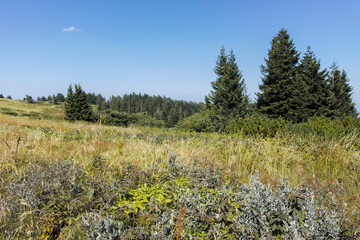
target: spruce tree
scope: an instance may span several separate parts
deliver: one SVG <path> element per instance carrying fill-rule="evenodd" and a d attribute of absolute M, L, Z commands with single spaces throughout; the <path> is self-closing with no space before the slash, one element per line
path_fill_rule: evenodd
<path fill-rule="evenodd" d="M 224 88 L 223 84 L 225 80 L 224 80 L 228 65 L 227 62 L 228 62 L 228 58 L 226 54 L 225 53 L 225 49 L 223 45 L 220 51 L 220 55 L 218 57 L 214 71 L 217 76 L 217 77 L 216 81 L 211 82 L 211 85 L 213 89 L 209 95 L 205 96 L 205 100 L 207 108 L 213 108 L 214 106 L 218 107 L 223 104 L 222 103 L 223 97 L 225 94 Z"/>
<path fill-rule="evenodd" d="M 211 109 L 215 111 L 215 113 L 222 115 L 223 117 L 227 117 L 244 116 L 246 113 L 248 105 L 248 97 L 246 94 L 246 89 L 245 82 L 236 62 L 236 58 L 232 49 L 229 55 L 226 55 L 224 47 L 222 47 L 216 63 L 214 71 L 217 76 L 216 81 L 211 82 L 212 87 L 213 89 L 209 95 L 205 97 L 205 101 L 208 109 Z"/>
<path fill-rule="evenodd" d="M 349 116 L 352 117 L 356 117 L 357 115 L 356 109 L 351 97 L 352 93 L 352 88 L 349 84 L 349 80 L 347 74 L 344 70 L 340 71 L 334 62 L 330 68 L 330 72 L 328 80 L 332 94 L 332 100 L 330 106 L 332 113 L 332 117 L 336 118 Z"/>
<path fill-rule="evenodd" d="M 315 55 L 309 45 L 306 52 L 301 60 L 298 70 L 297 78 L 306 83 L 307 88 L 307 92 L 305 94 L 306 105 L 306 109 L 304 109 L 303 115 L 305 119 L 312 116 L 317 115 L 321 115 L 328 116 L 332 114 L 329 109 L 329 105 L 331 100 L 331 93 L 326 81 L 327 73 L 327 69 L 321 70 L 320 62 Z"/>
<path fill-rule="evenodd" d="M 66 119 L 69 120 L 76 120 L 74 114 L 75 109 L 74 104 L 74 96 L 72 86 L 71 84 L 68 89 L 67 96 L 65 100 L 65 111 Z"/>
<path fill-rule="evenodd" d="M 75 84 L 75 92 L 73 92 L 71 84 L 70 87 L 69 85 L 67 96 L 65 100 L 65 107 L 66 119 L 69 120 L 78 120 L 91 121 L 92 119 L 92 113 L 91 106 L 88 104 L 87 99 L 87 95 L 82 89 L 80 85 Z"/>
<path fill-rule="evenodd" d="M 268 59 L 265 59 L 266 66 L 261 66 L 261 70 L 263 75 L 262 82 L 263 82 L 259 87 L 261 92 L 257 94 L 258 99 L 257 104 L 260 112 L 265 114 L 273 118 L 277 118 L 281 116 L 289 120 L 297 121 L 301 120 L 296 116 L 302 114 L 298 113 L 304 108 L 305 103 L 294 94 L 300 95 L 307 90 L 302 89 L 305 85 L 300 78 L 294 81 L 297 71 L 297 64 L 299 60 L 299 54 L 294 45 L 293 41 L 285 29 L 281 29 L 279 33 L 272 39 L 271 48 L 268 52 Z"/>
<path fill-rule="evenodd" d="M 87 97 L 86 93 L 82 90 L 81 86 L 75 84 L 75 90 L 73 98 L 74 102 L 74 115 L 76 120 L 81 120 L 90 121 L 92 113 L 91 108 L 87 101 Z"/>

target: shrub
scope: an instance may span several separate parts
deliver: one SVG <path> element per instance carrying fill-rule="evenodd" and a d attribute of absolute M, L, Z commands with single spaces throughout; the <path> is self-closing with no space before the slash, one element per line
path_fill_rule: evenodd
<path fill-rule="evenodd" d="M 304 187 L 292 188 L 285 179 L 274 185 L 263 185 L 257 176 L 252 177 L 249 184 L 239 184 L 223 176 L 220 170 L 213 166 L 196 162 L 186 164 L 176 158 L 176 154 L 171 154 L 167 162 L 156 162 L 147 169 L 143 169 L 125 162 L 121 171 L 104 175 L 107 160 L 98 155 L 94 157 L 85 170 L 70 160 L 52 163 L 41 162 L 29 164 L 22 175 L 8 182 L 0 188 L 0 238 L 11 239 L 25 239 L 29 238 L 42 239 L 126 239 L 278 239 L 339 239 L 347 229 L 340 225 L 341 210 L 332 198 L 325 201 L 320 194 L 315 194 L 311 189 Z"/>
<path fill-rule="evenodd" d="M 41 163 L 33 164 L 29 164 L 23 176 L 17 180 L 10 182 L 6 188 L 0 190 L 3 194 L 1 205 L 1 209 L 7 209 L 6 213 L 0 217 L 0 232 L 5 232 L 14 238 L 41 237 L 55 239 L 67 225 L 80 214 L 95 208 L 101 209 L 112 205 L 116 196 L 111 195 L 110 186 L 107 181 L 99 176 L 86 176 L 82 168 L 76 165 L 70 160 L 49 164 Z"/>
<path fill-rule="evenodd" d="M 216 114 L 216 112 L 211 110 L 203 110 L 202 112 L 196 113 L 189 117 L 179 121 L 177 125 L 178 128 L 184 130 L 198 132 L 218 132 L 223 133 L 227 124 L 228 124 L 229 120 L 230 119 L 227 119 L 223 116 Z"/>
<path fill-rule="evenodd" d="M 131 119 L 128 113 L 124 113 L 117 111 L 108 109 L 106 110 L 101 112 L 102 118 L 102 122 L 103 120 L 105 124 L 110 125 L 126 127 L 130 124 Z"/>
<path fill-rule="evenodd" d="M 240 134 L 244 136 L 254 136 L 269 137 L 273 137 L 279 132 L 284 131 L 286 124 L 285 120 L 283 118 L 271 119 L 266 117 L 265 115 L 254 114 L 250 116 L 248 115 L 243 118 L 238 118 L 231 121 L 229 125 L 227 125 L 225 132 L 232 134 Z"/>

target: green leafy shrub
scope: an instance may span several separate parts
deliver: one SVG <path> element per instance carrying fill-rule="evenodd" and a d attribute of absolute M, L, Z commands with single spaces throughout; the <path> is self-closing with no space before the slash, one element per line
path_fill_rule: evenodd
<path fill-rule="evenodd" d="M 224 117 L 225 116 L 218 115 L 215 111 L 209 110 L 203 110 L 202 112 L 196 113 L 189 117 L 179 121 L 177 125 L 178 130 L 179 129 L 196 132 L 224 132 L 225 128 L 229 121 L 230 120 Z"/>
<path fill-rule="evenodd" d="M 259 114 L 254 114 L 250 116 L 248 115 L 243 118 L 238 118 L 231 121 L 229 125 L 227 125 L 225 132 L 231 134 L 236 134 L 236 133 L 240 134 L 244 136 L 254 136 L 269 137 L 273 137 L 279 132 L 284 131 L 286 124 L 285 120 L 283 118 L 271 119 Z"/>
<path fill-rule="evenodd" d="M 129 125 L 131 121 L 131 119 L 128 113 L 119 112 L 114 110 L 107 109 L 107 110 L 101 112 L 102 117 L 102 121 L 104 121 L 104 123 L 108 125 L 121 126 L 125 127 Z"/>
<path fill-rule="evenodd" d="M 166 126 L 165 122 L 162 120 L 157 119 L 146 113 L 140 112 L 141 113 L 136 113 L 130 114 L 131 119 L 131 123 L 137 126 L 142 126 L 157 127 L 161 128 Z"/>

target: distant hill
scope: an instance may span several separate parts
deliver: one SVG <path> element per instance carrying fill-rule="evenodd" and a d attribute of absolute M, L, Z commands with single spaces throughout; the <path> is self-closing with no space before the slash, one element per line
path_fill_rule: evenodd
<path fill-rule="evenodd" d="M 47 102 L 42 102 L 26 103 L 25 101 L 21 100 L 4 99 L 0 99 L 0 113 L 2 114 L 16 116 L 27 117 L 39 119 L 50 119 L 59 120 L 65 118 L 64 108 L 62 104 L 58 105 L 51 104 Z"/>

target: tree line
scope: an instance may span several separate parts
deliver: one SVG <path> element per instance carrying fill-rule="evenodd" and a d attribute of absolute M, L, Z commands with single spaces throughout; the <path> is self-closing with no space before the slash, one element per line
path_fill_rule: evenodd
<path fill-rule="evenodd" d="M 309 46 L 300 61 L 300 53 L 297 51 L 293 42 L 286 30 L 282 29 L 272 40 L 271 47 L 268 52 L 268 57 L 265 61 L 265 65 L 261 66 L 261 70 L 263 75 L 262 83 L 259 87 L 260 91 L 257 95 L 257 105 L 259 112 L 264 114 L 272 118 L 282 117 L 293 122 L 299 122 L 304 121 L 315 115 L 320 115 L 332 118 L 339 118 L 347 116 L 357 116 L 354 104 L 351 97 L 352 88 L 349 84 L 349 80 L 345 71 L 339 69 L 337 65 L 333 63 L 329 71 L 326 69 L 321 70 L 320 62 Z"/>
<path fill-rule="evenodd" d="M 121 96 L 111 96 L 108 100 L 100 94 L 90 93 L 85 94 L 80 85 L 75 85 L 75 92 L 73 92 L 72 85 L 69 86 L 67 96 L 65 102 L 65 108 L 66 118 L 69 120 L 78 120 L 93 121 L 104 120 L 108 123 L 112 123 L 116 125 L 127 125 L 132 122 L 139 120 L 139 118 L 150 120 L 154 123 L 154 121 L 158 121 L 156 125 L 173 126 L 180 120 L 190 116 L 201 109 L 203 104 L 178 100 L 174 100 L 170 98 L 162 96 L 151 96 L 147 94 L 136 93 L 128 94 Z M 89 106 L 94 105 L 94 109 Z"/>
<path fill-rule="evenodd" d="M 334 63 L 328 69 L 322 69 L 319 61 L 309 45 L 302 58 L 287 30 L 281 29 L 271 42 L 271 46 L 265 59 L 265 64 L 261 66 L 262 82 L 259 86 L 260 91 L 256 93 L 257 99 L 252 103 L 246 91 L 246 84 L 242 73 L 237 64 L 233 49 L 227 55 L 225 48 L 221 48 L 214 71 L 217 77 L 215 81 L 211 82 L 212 90 L 205 98 L 205 104 L 174 100 L 166 97 L 137 94 L 133 93 L 122 96 L 112 96 L 107 100 L 99 94 L 95 95 L 94 93 L 83 94 L 83 101 L 97 106 L 97 112 L 107 114 L 124 117 L 118 113 L 134 114 L 139 113 L 144 113 L 153 118 L 164 122 L 166 126 L 173 126 L 178 123 L 183 126 L 196 125 L 197 131 L 223 131 L 235 119 L 247 117 L 257 113 L 270 119 L 280 118 L 293 123 L 304 122 L 315 116 L 321 116 L 333 119 L 348 117 L 357 117 L 357 113 L 351 97 L 352 91 L 346 71 L 341 69 Z M 72 104 L 65 104 L 65 108 L 69 108 Z M 69 91 L 66 99 L 69 100 Z"/>
<path fill-rule="evenodd" d="M 268 51 L 268 56 L 265 60 L 265 64 L 261 66 L 262 79 L 256 101 L 252 103 L 249 99 L 244 78 L 236 62 L 236 58 L 232 49 L 228 55 L 223 46 L 220 51 L 214 71 L 217 77 L 215 81 L 211 82 L 212 90 L 205 98 L 206 109 L 180 123 L 183 127 L 197 131 L 216 131 L 223 132 L 234 120 L 255 114 L 264 116 L 270 119 L 276 119 L 281 118 L 292 123 L 304 122 L 315 116 L 320 116 L 332 119 L 337 119 L 347 117 L 357 117 L 356 109 L 351 97 L 352 91 L 346 72 L 333 63 L 329 70 L 321 68 L 320 61 L 309 46 L 301 59 L 292 39 L 284 28 L 271 40 L 271 47 Z"/>
<path fill-rule="evenodd" d="M 12 99 L 11 95 L 7 95 L 6 99 Z M 3 94 L 0 94 L 0 98 L 4 99 L 5 98 Z"/>

